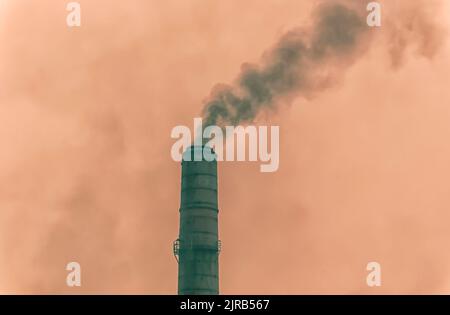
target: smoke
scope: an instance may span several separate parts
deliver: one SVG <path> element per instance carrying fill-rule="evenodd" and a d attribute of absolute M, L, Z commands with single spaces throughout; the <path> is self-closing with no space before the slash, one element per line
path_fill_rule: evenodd
<path fill-rule="evenodd" d="M 252 121 L 263 108 L 272 108 L 277 101 L 284 98 L 290 99 L 300 93 L 308 96 L 325 88 L 339 76 L 345 68 L 353 62 L 360 43 L 368 29 L 364 18 L 354 10 L 340 3 L 328 4 L 320 6 L 314 14 L 314 23 L 306 30 L 299 28 L 287 32 L 272 49 L 264 54 L 262 65 L 244 64 L 240 73 L 234 85 L 220 84 L 213 88 L 212 92 L 203 109 L 206 125 L 230 123 L 235 124 Z M 346 64 L 338 71 L 334 71 L 338 66 L 337 61 Z"/>
<path fill-rule="evenodd" d="M 397 69 L 404 65 L 408 49 L 412 49 L 416 55 L 430 59 L 433 59 L 440 50 L 445 40 L 446 32 L 439 23 L 439 12 L 442 8 L 442 3 L 435 1 L 428 1 L 425 6 L 421 1 L 408 3 L 408 6 L 393 6 L 390 11 L 386 10 L 386 15 L 387 47 L 391 62 L 391 66 L 395 69 Z M 401 18 L 397 17 L 401 14 Z"/>
<path fill-rule="evenodd" d="M 240 74 L 232 85 L 219 84 L 214 87 L 203 108 L 203 114 L 206 125 L 240 124 L 253 121 L 263 109 L 274 109 L 278 102 L 284 100 L 289 102 L 300 94 L 307 99 L 339 80 L 348 68 L 367 51 L 370 28 L 366 23 L 367 12 L 363 10 L 364 6 L 354 1 L 335 1 L 321 4 L 313 14 L 313 23 L 308 29 L 296 28 L 283 35 L 271 50 L 264 53 L 261 64 L 243 64 Z M 431 59 L 437 54 L 444 41 L 443 32 L 431 16 L 438 10 L 438 2 L 434 2 L 425 7 L 421 2 L 405 6 L 389 7 L 389 3 L 383 3 L 383 8 L 389 8 L 391 13 L 386 14 L 387 25 L 383 30 L 386 35 L 388 52 L 392 68 L 397 69 L 402 65 L 408 48 L 413 45 L 419 55 Z"/>

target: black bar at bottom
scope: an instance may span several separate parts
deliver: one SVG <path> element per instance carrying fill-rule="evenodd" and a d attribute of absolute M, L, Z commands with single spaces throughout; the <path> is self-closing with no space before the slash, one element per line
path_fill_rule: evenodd
<path fill-rule="evenodd" d="M 127 295 L 56 295 L 52 296 L 48 295 L 32 296 L 6 295 L 8 296 L 0 296 L 0 305 L 6 310 L 10 309 L 15 311 L 26 310 L 34 312 L 41 311 L 47 312 L 54 311 L 59 314 L 81 314 L 98 310 L 101 315 L 105 310 L 112 309 L 116 312 L 131 314 L 150 314 L 163 312 L 192 313 L 258 313 L 295 314 L 299 313 L 314 314 L 321 311 L 332 312 L 354 312 L 360 314 L 382 314 L 396 310 L 406 311 L 410 309 L 416 312 L 429 312 L 436 308 L 446 310 L 450 305 L 450 296 L 441 295 L 437 296 L 422 295 L 412 296 L 362 296 L 336 296 L 332 295 L 316 296 L 311 295 L 305 296 L 288 296 L 284 295 L 268 296 L 253 296 L 247 295 L 243 296 L 231 295 L 207 296 Z"/>

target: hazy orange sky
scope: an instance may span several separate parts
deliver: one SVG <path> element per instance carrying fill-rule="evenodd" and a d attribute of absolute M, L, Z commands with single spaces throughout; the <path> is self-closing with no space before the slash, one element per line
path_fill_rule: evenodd
<path fill-rule="evenodd" d="M 66 27 L 67 2 L 62 0 L 0 0 L 0 213 L 0 293 L 130 293 L 175 294 L 177 290 L 177 263 L 172 253 L 172 242 L 178 237 L 180 165 L 172 160 L 170 130 L 177 125 L 192 126 L 214 84 L 233 82 L 243 62 L 258 62 L 263 52 L 292 27 L 308 25 L 312 10 L 319 1 L 295 0 L 126 0 L 81 0 L 82 27 Z M 280 104 L 276 111 L 259 116 L 256 123 L 280 125 L 280 169 L 274 173 L 259 173 L 259 163 L 224 162 L 219 164 L 219 225 L 222 250 L 220 257 L 220 290 L 222 294 L 385 293 L 450 293 L 450 164 L 450 60 L 449 56 L 450 2 L 443 0 L 383 0 L 382 27 L 373 31 L 368 50 L 327 89 L 307 98 L 300 95 L 290 104 Z M 66 263 L 77 260 L 82 267 L 82 288 L 66 287 Z M 366 286 L 366 264 L 372 260 L 382 264 L 382 287 L 373 288 Z M 342 1 L 363 9 L 369 1 L 351 0 Z"/>

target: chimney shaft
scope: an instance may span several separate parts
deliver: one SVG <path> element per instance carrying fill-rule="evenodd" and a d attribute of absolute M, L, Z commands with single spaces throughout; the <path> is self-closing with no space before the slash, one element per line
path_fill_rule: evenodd
<path fill-rule="evenodd" d="M 214 295 L 219 293 L 218 270 L 218 256 L 220 249 L 220 243 L 218 239 L 218 218 L 217 161 L 206 161 L 201 153 L 205 146 L 191 146 L 184 154 L 182 167 L 180 220 L 179 239 L 175 242 L 174 250 L 178 260 L 178 294 L 188 295 L 207 294 Z M 201 161 L 194 161 L 194 155 L 201 156 Z M 185 159 L 186 155 L 191 157 L 190 161 Z M 206 147 L 207 150 L 215 155 L 210 148 Z"/>

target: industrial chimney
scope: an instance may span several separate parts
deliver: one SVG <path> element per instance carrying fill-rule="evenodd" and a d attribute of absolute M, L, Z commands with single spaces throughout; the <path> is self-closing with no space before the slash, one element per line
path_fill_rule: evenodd
<path fill-rule="evenodd" d="M 178 295 L 197 295 L 201 294 L 214 295 L 219 294 L 218 263 L 218 257 L 220 250 L 220 242 L 218 238 L 218 201 L 217 178 L 217 166 L 216 155 L 211 148 L 203 146 L 191 146 L 183 154 L 181 188 L 180 222 L 179 237 L 174 244 L 174 254 L 178 261 Z M 205 159 L 203 151 L 207 152 L 212 159 Z"/>

